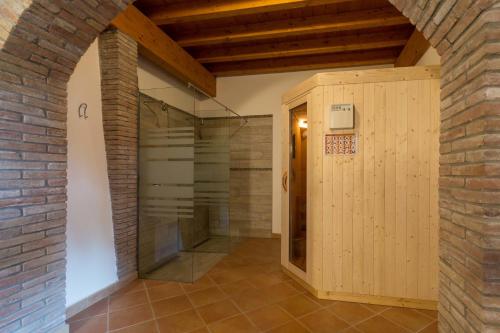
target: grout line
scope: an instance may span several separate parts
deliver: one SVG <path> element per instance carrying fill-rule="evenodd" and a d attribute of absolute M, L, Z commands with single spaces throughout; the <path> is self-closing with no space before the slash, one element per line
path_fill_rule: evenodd
<path fill-rule="evenodd" d="M 153 320 L 156 330 L 157 333 L 161 332 L 160 331 L 158 323 L 156 319 L 156 315 L 152 305 L 152 302 L 149 295 L 149 290 L 146 285 L 145 281 L 142 281 L 143 287 L 145 290 L 146 295 L 148 302 L 149 307 L 151 311 Z"/>
<path fill-rule="evenodd" d="M 243 315 L 258 331 L 262 332 L 264 330 L 262 330 L 258 327 L 257 326 L 251 319 L 247 314 L 247 313 L 243 311 L 239 305 L 231 298 L 229 298 L 230 300 L 236 308 L 240 311 L 240 315 Z M 263 308 L 268 305 L 265 305 L 261 307 Z M 255 310 L 249 310 L 251 311 L 246 311 L 248 312 L 253 311 Z"/>
<path fill-rule="evenodd" d="M 435 318 L 433 321 L 419 330 L 414 333 L 417 333 L 422 332 L 426 329 L 433 325 L 433 324 L 438 322 Z"/>
<path fill-rule="evenodd" d="M 208 327 L 208 326 L 203 318 L 200 314 L 198 310 L 196 308 L 192 301 L 189 297 L 187 293 L 186 295 L 185 295 L 188 300 L 188 301 L 191 305 L 193 310 L 198 317 L 204 325 L 204 329 L 205 328 L 210 331 Z"/>

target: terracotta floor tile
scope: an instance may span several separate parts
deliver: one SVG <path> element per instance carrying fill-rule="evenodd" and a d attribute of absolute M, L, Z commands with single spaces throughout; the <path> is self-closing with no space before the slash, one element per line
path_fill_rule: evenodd
<path fill-rule="evenodd" d="M 170 298 L 157 301 L 151 303 L 154 313 L 156 317 L 160 317 L 170 315 L 176 313 L 181 312 L 192 309 L 191 303 L 185 294 L 180 296 L 177 296 Z"/>
<path fill-rule="evenodd" d="M 108 311 L 108 299 L 106 296 L 106 298 L 96 303 L 91 306 L 68 319 L 68 322 L 70 322 L 87 318 L 100 315 L 106 314 Z"/>
<path fill-rule="evenodd" d="M 256 333 L 260 331 L 243 315 L 239 315 L 234 317 L 217 322 L 213 324 L 209 325 L 209 330 L 213 333 Z"/>
<path fill-rule="evenodd" d="M 437 322 L 438 321 L 434 322 L 422 330 L 418 332 L 420 333 L 438 333 L 438 324 Z"/>
<path fill-rule="evenodd" d="M 93 317 L 69 323 L 71 333 L 105 333 L 107 329 L 107 316 L 101 316 Z"/>
<path fill-rule="evenodd" d="M 239 272 L 235 271 L 235 269 L 227 269 L 219 271 L 215 273 L 209 273 L 210 278 L 218 285 L 223 284 L 234 282 L 245 279 L 246 277 L 245 275 Z"/>
<path fill-rule="evenodd" d="M 425 327 L 430 324 L 433 320 L 421 313 L 412 309 L 398 308 L 393 308 L 385 311 L 381 314 L 384 318 L 391 320 L 391 321 L 412 331 L 417 331 Z"/>
<path fill-rule="evenodd" d="M 350 325 L 342 320 L 338 318 L 330 312 L 325 309 L 323 309 L 316 312 L 312 313 L 300 318 L 300 320 L 311 332 L 318 333 L 335 333 L 345 329 Z"/>
<path fill-rule="evenodd" d="M 182 288 L 184 289 L 186 293 L 188 293 L 203 289 L 206 289 L 210 287 L 214 286 L 214 282 L 206 275 L 192 283 L 181 283 Z"/>
<path fill-rule="evenodd" d="M 292 315 L 295 317 L 298 317 L 314 311 L 320 308 L 318 304 L 313 302 L 308 298 L 303 295 L 298 295 L 293 297 L 292 297 L 278 303 L 282 307 Z"/>
<path fill-rule="evenodd" d="M 210 288 L 201 290 L 188 294 L 189 298 L 195 307 L 198 307 L 217 302 L 228 297 L 218 289 L 220 288 L 215 287 Z"/>
<path fill-rule="evenodd" d="M 114 331 L 111 332 L 114 333 L 154 333 L 158 332 L 156 326 L 155 320 L 151 320 L 153 321 L 150 321 L 135 325 L 127 327 L 128 328 L 121 329 Z"/>
<path fill-rule="evenodd" d="M 296 321 L 292 321 L 284 325 L 270 330 L 265 333 L 309 333 L 310 331 Z"/>
<path fill-rule="evenodd" d="M 207 328 L 200 328 L 202 329 L 198 329 L 194 331 L 188 333 L 210 333 Z"/>
<path fill-rule="evenodd" d="M 109 314 L 109 330 L 115 330 L 120 329 L 153 319 L 153 314 L 149 304 L 145 304 L 139 306 L 128 308 L 114 312 Z"/>
<path fill-rule="evenodd" d="M 266 296 L 269 303 L 274 303 L 298 294 L 300 293 L 297 290 L 285 282 L 281 282 L 279 283 L 262 289 L 262 291 Z"/>
<path fill-rule="evenodd" d="M 277 305 L 270 305 L 247 313 L 247 315 L 254 324 L 259 328 L 263 330 L 268 330 L 272 328 L 278 327 L 294 319 L 290 315 Z"/>
<path fill-rule="evenodd" d="M 197 308 L 198 313 L 207 324 L 208 324 L 233 316 L 240 313 L 237 307 L 229 300 L 225 300 L 211 304 L 210 304 Z"/>
<path fill-rule="evenodd" d="M 359 330 L 363 333 L 408 333 L 409 331 L 393 323 L 378 314 L 377 316 L 371 318 L 355 326 L 355 328 Z"/>
<path fill-rule="evenodd" d="M 146 289 L 154 287 L 165 284 L 170 284 L 171 282 L 160 280 L 154 280 L 150 279 L 148 280 L 144 280 L 144 282 Z"/>
<path fill-rule="evenodd" d="M 145 291 L 139 291 L 123 294 L 112 295 L 110 298 L 109 307 L 109 311 L 112 312 L 126 308 L 142 304 L 148 303 L 148 299 Z"/>
<path fill-rule="evenodd" d="M 253 310 L 268 304 L 266 295 L 262 293 L 262 291 L 252 288 L 240 292 L 236 297 L 231 297 L 241 310 L 245 312 L 248 311 Z"/>
<path fill-rule="evenodd" d="M 258 288 L 262 288 L 278 284 L 289 279 L 287 276 L 282 273 L 283 272 L 278 271 L 273 273 L 267 274 L 259 274 L 254 277 L 248 279 L 248 280 L 254 287 Z"/>
<path fill-rule="evenodd" d="M 205 326 L 202 320 L 196 313 L 194 310 L 189 310 L 184 312 L 164 317 L 156 320 L 159 327 L 160 333 L 184 333 L 193 331 L 199 329 L 203 328 Z"/>
<path fill-rule="evenodd" d="M 182 295 L 185 293 L 180 284 L 175 282 L 165 283 L 153 286 L 147 289 L 151 301 L 154 301 Z"/>
<path fill-rule="evenodd" d="M 242 280 L 234 282 L 220 285 L 219 287 L 223 292 L 229 296 L 236 296 L 240 294 L 241 292 L 254 287 L 246 280 Z"/>
<path fill-rule="evenodd" d="M 334 313 L 336 316 L 352 325 L 357 323 L 370 317 L 376 314 L 370 310 L 362 305 L 358 303 L 344 302 L 339 301 L 328 307 L 327 309 Z"/>

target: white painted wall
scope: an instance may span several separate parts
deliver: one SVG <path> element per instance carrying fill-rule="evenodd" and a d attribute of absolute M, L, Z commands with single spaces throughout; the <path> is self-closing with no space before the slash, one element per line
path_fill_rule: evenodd
<path fill-rule="evenodd" d="M 111 205 L 102 119 L 101 90 L 98 45 L 96 40 L 81 59 L 76 68 L 68 84 L 68 197 L 67 254 L 66 295 L 67 307 L 85 298 L 117 281 L 116 260 L 113 235 Z M 87 109 L 88 119 L 79 119 L 77 110 L 81 103 L 87 103 Z"/>
<path fill-rule="evenodd" d="M 144 93 L 156 99 L 161 100 L 170 105 L 178 108 L 182 110 L 193 114 L 195 113 L 194 98 L 194 91 L 188 88 L 187 84 L 178 80 L 156 65 L 148 60 L 140 56 L 138 60 L 138 81 L 139 89 Z"/>
<path fill-rule="evenodd" d="M 227 105 L 243 116 L 254 115 L 262 115 L 277 114 L 281 109 L 281 99 L 284 93 L 296 85 L 318 73 L 359 69 L 359 67 L 355 68 L 344 68 L 332 70 L 321 70 L 259 75 L 240 76 L 232 77 L 223 77 L 217 79 L 217 98 L 223 103 Z M 279 129 L 282 128 L 278 117 L 273 117 L 273 207 L 272 232 L 277 234 L 281 233 L 281 163 L 281 150 Z M 361 68 L 374 68 L 391 67 L 393 66 L 373 66 Z"/>

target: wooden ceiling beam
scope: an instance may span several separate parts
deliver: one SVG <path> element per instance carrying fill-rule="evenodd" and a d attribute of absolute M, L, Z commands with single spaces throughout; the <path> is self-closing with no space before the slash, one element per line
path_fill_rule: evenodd
<path fill-rule="evenodd" d="M 354 34 L 350 35 L 317 39 L 285 42 L 271 43 L 232 47 L 228 46 L 219 48 L 206 48 L 191 52 L 194 58 L 201 63 L 210 63 L 240 61 L 262 59 L 277 58 L 318 54 L 377 49 L 395 47 L 403 47 L 407 42 L 409 35 L 408 29 L 401 29 L 403 30 L 365 34 Z"/>
<path fill-rule="evenodd" d="M 138 43 L 140 53 L 181 80 L 194 85 L 209 95 L 216 96 L 216 81 L 214 76 L 173 40 L 167 35 L 153 22 L 132 5 L 129 5 L 126 10 L 121 13 L 112 21 L 112 25 L 132 38 Z"/>
<path fill-rule="evenodd" d="M 422 33 L 415 29 L 395 63 L 395 67 L 405 67 L 412 66 L 416 65 L 421 58 L 430 47 L 430 44 L 427 40 Z"/>
<path fill-rule="evenodd" d="M 374 28 L 410 24 L 409 20 L 400 13 L 393 7 L 386 8 L 349 12 L 333 16 L 329 15 L 320 16 L 305 18 L 291 19 L 239 26 L 214 29 L 207 32 L 200 32 L 193 36 L 181 37 L 177 39 L 177 43 L 183 47 L 187 47 L 252 41 L 320 33 L 324 33 Z"/>
<path fill-rule="evenodd" d="M 146 13 L 150 19 L 158 25 L 192 22 L 210 19 L 217 19 L 241 15 L 250 14 L 267 13 L 267 12 L 300 8 L 311 6 L 339 3 L 350 2 L 355 0 L 207 0 L 202 2 L 187 1 L 176 3 L 170 5 L 156 6 L 149 9 Z"/>
<path fill-rule="evenodd" d="M 400 52 L 400 48 L 387 49 L 358 52 L 351 52 L 336 54 L 330 54 L 311 56 L 306 56 L 248 61 L 240 62 L 209 64 L 207 66 L 212 73 L 218 77 L 275 73 L 322 69 L 328 69 L 359 66 L 393 64 Z"/>

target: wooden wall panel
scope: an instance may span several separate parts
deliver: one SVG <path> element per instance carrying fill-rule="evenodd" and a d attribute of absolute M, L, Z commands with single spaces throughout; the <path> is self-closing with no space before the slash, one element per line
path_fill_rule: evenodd
<path fill-rule="evenodd" d="M 323 155 L 322 215 L 323 219 L 323 290 L 329 292 L 433 300 L 437 300 L 437 263 L 438 215 L 437 200 L 439 101 L 439 80 L 426 80 L 365 83 L 328 86 L 324 88 L 323 127 L 324 133 L 356 133 L 358 140 L 358 153 L 352 156 Z M 330 104 L 355 103 L 355 130 L 331 131 L 328 127 Z"/>

